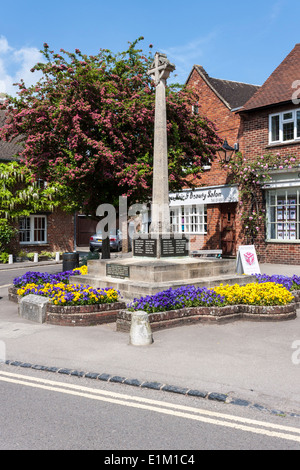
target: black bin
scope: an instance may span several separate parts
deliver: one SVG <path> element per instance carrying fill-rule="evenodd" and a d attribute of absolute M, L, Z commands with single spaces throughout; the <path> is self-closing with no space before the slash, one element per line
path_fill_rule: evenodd
<path fill-rule="evenodd" d="M 75 268 L 79 267 L 79 253 L 74 252 L 70 252 L 68 253 L 63 253 L 63 271 L 67 271 L 72 270 Z"/>

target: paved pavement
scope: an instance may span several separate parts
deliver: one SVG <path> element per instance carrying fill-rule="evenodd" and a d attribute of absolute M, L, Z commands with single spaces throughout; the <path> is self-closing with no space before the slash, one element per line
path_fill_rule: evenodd
<path fill-rule="evenodd" d="M 117 332 L 114 324 L 89 327 L 63 327 L 44 324 L 36 324 L 18 317 L 16 304 L 8 301 L 7 287 L 1 287 L 0 292 L 0 342 L 6 353 L 5 358 L 9 361 L 17 361 L 30 367 L 42 366 L 60 369 L 60 373 L 74 371 L 93 374 L 107 374 L 106 379 L 117 381 L 126 378 L 128 382 L 135 379 L 138 383 L 147 382 L 154 388 L 165 384 L 174 386 L 173 391 L 178 391 L 182 388 L 192 389 L 207 397 L 213 396 L 219 400 L 234 401 L 239 405 L 265 406 L 268 411 L 277 410 L 288 413 L 295 413 L 300 419 L 300 309 L 296 319 L 282 322 L 256 322 L 238 321 L 224 325 L 204 324 L 178 327 L 153 333 L 154 342 L 151 346 L 139 347 L 129 345 L 129 334 Z M 261 265 L 261 272 L 271 274 L 300 275 L 300 266 L 284 265 Z"/>

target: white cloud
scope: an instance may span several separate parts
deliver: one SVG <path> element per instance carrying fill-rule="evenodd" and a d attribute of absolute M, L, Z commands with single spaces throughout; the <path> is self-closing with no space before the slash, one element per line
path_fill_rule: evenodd
<path fill-rule="evenodd" d="M 277 20 L 280 16 L 281 13 L 285 2 L 281 0 L 277 0 L 273 5 L 270 11 L 270 15 L 269 17 L 272 22 Z"/>
<path fill-rule="evenodd" d="M 0 53 L 3 54 L 1 53 L 6 53 L 10 51 L 12 49 L 9 45 L 7 39 L 5 37 L 1 36 L 0 39 Z"/>
<path fill-rule="evenodd" d="M 29 71 L 37 62 L 41 62 L 44 58 L 37 48 L 31 47 L 23 47 L 19 49 L 16 49 L 9 45 L 7 40 L 4 36 L 0 36 L 0 93 L 6 93 L 15 96 L 18 89 L 18 87 L 12 85 L 19 82 L 23 79 L 27 87 L 35 83 L 40 77 L 37 72 L 33 73 Z"/>
<path fill-rule="evenodd" d="M 188 43 L 168 48 L 160 51 L 166 54 L 169 60 L 175 64 L 176 68 L 175 72 L 177 75 L 177 80 L 180 82 L 185 82 L 194 64 L 199 64 L 199 59 L 208 53 L 208 49 L 211 44 L 213 44 L 216 37 L 218 33 L 216 31 L 212 31 L 204 37 L 199 37 L 194 39 Z"/>

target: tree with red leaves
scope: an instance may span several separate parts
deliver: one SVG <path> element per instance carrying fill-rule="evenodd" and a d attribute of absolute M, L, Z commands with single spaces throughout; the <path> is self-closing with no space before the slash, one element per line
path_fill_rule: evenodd
<path fill-rule="evenodd" d="M 46 62 L 36 64 L 32 70 L 42 72 L 42 78 L 34 85 L 27 88 L 24 82 L 19 83 L 17 97 L 9 97 L 4 105 L 8 112 L 6 124 L 1 130 L 0 136 L 5 140 L 12 140 L 15 136 L 24 135 L 24 146 L 21 154 L 22 160 L 35 176 L 51 182 L 60 182 L 64 188 L 66 205 L 93 215 L 99 204 L 106 202 L 117 206 L 119 196 L 126 195 L 129 203 L 146 201 L 151 193 L 152 183 L 153 157 L 155 87 L 146 73 L 153 59 L 150 49 L 147 56 L 136 46 L 143 37 L 129 44 L 128 50 L 117 54 L 102 48 L 98 55 L 88 56 L 77 49 L 73 54 L 61 49 L 60 54 L 50 51 L 48 44 L 44 44 L 43 54 Z M 194 177 L 199 178 L 202 166 L 213 159 L 220 142 L 211 123 L 199 114 L 192 114 L 193 94 L 183 87 L 169 86 L 166 92 L 170 190 L 174 191 L 188 185 L 192 188 Z"/>

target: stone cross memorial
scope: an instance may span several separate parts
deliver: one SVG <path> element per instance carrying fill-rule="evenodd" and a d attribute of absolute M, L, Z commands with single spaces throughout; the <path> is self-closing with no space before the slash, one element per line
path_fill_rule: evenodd
<path fill-rule="evenodd" d="M 153 181 L 152 204 L 152 214 L 151 233 L 170 233 L 169 191 L 168 174 L 168 158 L 167 135 L 166 102 L 166 95 L 165 91 L 166 85 L 166 81 L 171 72 L 175 70 L 175 66 L 169 62 L 165 54 L 156 53 L 154 61 L 151 67 L 148 71 L 148 75 L 152 76 L 156 87 L 155 102 L 154 146 L 153 165 Z"/>
<path fill-rule="evenodd" d="M 143 238 L 138 240 L 133 240 L 133 252 L 134 256 L 152 257 L 154 258 L 178 256 L 188 256 L 186 239 L 178 239 L 171 235 L 169 199 L 168 158 L 167 133 L 166 98 L 166 82 L 171 72 L 175 71 L 175 65 L 169 62 L 166 55 L 161 53 L 156 52 L 154 60 L 150 68 L 147 73 L 152 77 L 156 87 L 155 100 L 154 148 L 153 163 L 153 178 L 151 224 L 150 231 L 150 239 Z"/>

